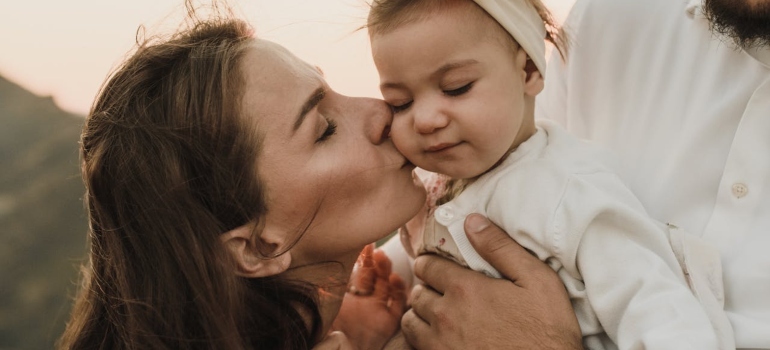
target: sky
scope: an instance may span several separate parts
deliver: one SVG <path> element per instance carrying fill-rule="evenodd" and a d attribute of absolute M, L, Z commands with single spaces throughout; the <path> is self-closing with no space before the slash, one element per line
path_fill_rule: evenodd
<path fill-rule="evenodd" d="M 135 45 L 137 30 L 142 24 L 149 33 L 166 32 L 180 22 L 183 0 L 38 0 L 20 1 L 4 0 L 0 6 L 0 75 L 41 96 L 51 96 L 62 109 L 82 115 L 86 114 L 99 88 L 113 68 L 122 61 Z M 364 23 L 368 9 L 365 0 L 230 0 L 237 14 L 246 19 L 253 25 L 259 37 L 279 43 L 304 60 L 321 68 L 332 88 L 341 93 L 354 96 L 380 97 L 377 74 L 373 64 L 365 31 L 356 29 Z M 574 0 L 543 0 L 559 22 L 564 20 Z"/>

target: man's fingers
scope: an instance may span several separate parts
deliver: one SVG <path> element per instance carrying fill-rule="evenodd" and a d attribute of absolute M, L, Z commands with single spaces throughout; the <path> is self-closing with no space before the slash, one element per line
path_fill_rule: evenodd
<path fill-rule="evenodd" d="M 472 245 L 482 258 L 488 262 L 506 278 L 523 287 L 527 282 L 526 277 L 537 271 L 550 269 L 537 258 L 522 247 L 506 233 L 483 216 L 479 214 L 470 214 L 465 221 L 465 231 Z"/>
<path fill-rule="evenodd" d="M 410 305 L 413 312 L 428 324 L 433 324 L 435 320 L 435 313 L 437 309 L 436 303 L 440 301 L 442 295 L 433 290 L 429 287 L 423 284 L 419 284 L 412 288 L 410 299 Z"/>
<path fill-rule="evenodd" d="M 431 326 L 418 316 L 413 309 L 409 309 L 404 315 L 401 320 L 401 332 L 411 346 L 418 349 L 429 349 L 430 347 L 429 340 L 433 338 Z"/>
<path fill-rule="evenodd" d="M 477 278 L 484 277 L 484 275 L 461 266 L 456 263 L 432 254 L 427 254 L 416 257 L 414 264 L 414 274 L 419 278 L 438 292 L 443 294 L 452 283 L 457 280 Z"/>

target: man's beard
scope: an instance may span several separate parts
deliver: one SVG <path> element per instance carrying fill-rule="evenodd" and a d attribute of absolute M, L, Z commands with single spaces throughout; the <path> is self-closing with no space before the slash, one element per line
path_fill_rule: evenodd
<path fill-rule="evenodd" d="M 723 34 L 730 38 L 737 44 L 745 48 L 770 45 L 770 1 L 766 0 L 754 0 L 759 3 L 752 5 L 747 2 L 752 0 L 705 0 L 703 8 L 704 14 L 709 21 L 711 28 L 714 33 Z"/>

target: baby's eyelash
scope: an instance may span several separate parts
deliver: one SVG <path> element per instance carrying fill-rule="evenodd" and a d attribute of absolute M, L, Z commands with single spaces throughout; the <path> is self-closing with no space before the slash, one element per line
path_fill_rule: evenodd
<path fill-rule="evenodd" d="M 443 91 L 446 95 L 453 96 L 458 96 L 463 94 L 469 91 L 473 85 L 473 83 L 471 82 L 459 88 L 451 90 L 447 90 Z"/>
<path fill-rule="evenodd" d="M 323 142 L 336 133 L 336 130 L 337 126 L 336 122 L 330 119 L 326 118 L 325 118 L 327 122 L 327 126 L 323 133 L 322 134 L 316 141 L 316 143 Z"/>
<path fill-rule="evenodd" d="M 402 105 L 393 105 L 389 104 L 390 107 L 393 114 L 395 114 L 403 111 L 409 108 L 411 105 L 413 101 L 409 101 L 409 102 L 401 104 Z"/>

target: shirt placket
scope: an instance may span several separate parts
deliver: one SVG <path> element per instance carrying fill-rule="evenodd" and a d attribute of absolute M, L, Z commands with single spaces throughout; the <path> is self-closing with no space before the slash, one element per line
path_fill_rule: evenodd
<path fill-rule="evenodd" d="M 713 213 L 702 237 L 721 249 L 723 256 L 730 255 L 736 242 L 740 242 L 749 231 L 757 208 L 766 195 L 764 191 L 770 172 L 770 77 L 755 90 L 744 111 L 732 144 L 721 180 Z"/>

